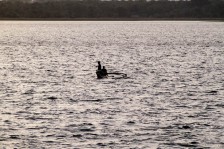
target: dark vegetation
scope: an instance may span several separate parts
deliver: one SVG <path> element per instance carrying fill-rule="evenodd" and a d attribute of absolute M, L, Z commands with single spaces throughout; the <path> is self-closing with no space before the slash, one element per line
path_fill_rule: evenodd
<path fill-rule="evenodd" d="M 153 18 L 176 19 L 187 18 L 192 19 L 205 18 L 209 19 L 218 18 L 224 18 L 224 0 L 191 0 L 170 1 L 166 0 L 154 1 L 153 0 L 149 1 L 144 0 L 128 1 L 120 0 L 122 1 L 113 0 L 109 1 L 91 0 L 74 1 L 70 0 L 50 1 L 46 1 L 27 2 L 16 0 L 11 1 L 0 1 L 0 19 L 9 18 L 7 19 L 13 18 L 22 19 L 27 18 L 31 19 L 46 18 L 57 19 L 64 18 L 68 19 L 89 18 L 97 18 L 101 19 L 106 18 L 144 18 L 155 19 Z"/>

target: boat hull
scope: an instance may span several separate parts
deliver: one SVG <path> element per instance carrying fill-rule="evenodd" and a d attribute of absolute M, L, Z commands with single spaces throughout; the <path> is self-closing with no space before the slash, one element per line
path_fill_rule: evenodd
<path fill-rule="evenodd" d="M 100 70 L 98 70 L 96 71 L 97 79 L 100 79 L 107 78 L 107 75 L 104 75 L 102 71 Z"/>

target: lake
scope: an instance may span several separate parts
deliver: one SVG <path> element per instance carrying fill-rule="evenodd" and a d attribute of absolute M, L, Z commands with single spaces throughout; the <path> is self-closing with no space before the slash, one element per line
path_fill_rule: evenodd
<path fill-rule="evenodd" d="M 224 149 L 224 35 L 224 22 L 174 21 L 90 21 L 0 21 L 0 148 L 4 149 L 13 148 L 52 148 L 81 149 L 85 148 L 148 149 L 180 149 L 189 148 Z M 101 61 L 102 66 L 106 66 L 108 73 L 119 72 L 127 74 L 127 78 L 121 78 L 111 75 L 106 79 L 96 79 L 97 61 Z"/>

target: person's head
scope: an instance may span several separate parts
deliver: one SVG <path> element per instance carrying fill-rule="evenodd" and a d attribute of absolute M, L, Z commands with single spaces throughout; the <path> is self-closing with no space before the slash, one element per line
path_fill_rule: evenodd
<path fill-rule="evenodd" d="M 105 66 L 103 66 L 103 69 L 105 69 Z"/>
<path fill-rule="evenodd" d="M 98 64 L 100 64 L 100 61 L 98 61 Z"/>

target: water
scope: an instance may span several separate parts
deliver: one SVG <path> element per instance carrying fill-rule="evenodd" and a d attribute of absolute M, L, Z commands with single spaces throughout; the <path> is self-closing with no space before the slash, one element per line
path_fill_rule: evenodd
<path fill-rule="evenodd" d="M 224 148 L 224 38 L 224 22 L 218 22 L 100 22 L 58 22 L 0 21 L 0 141 L 0 148 L 53 148 L 114 148 L 118 149 L 122 148 L 161 149 L 203 148 L 220 149 Z M 125 79 L 115 79 L 111 78 L 98 80 L 95 73 L 98 59 L 111 72 L 122 72 L 127 74 L 129 78 Z"/>

